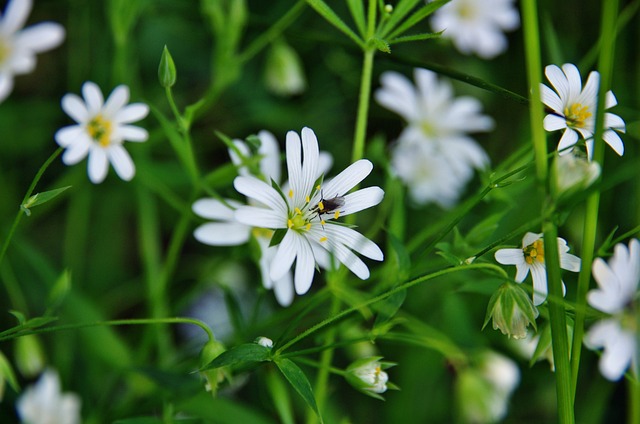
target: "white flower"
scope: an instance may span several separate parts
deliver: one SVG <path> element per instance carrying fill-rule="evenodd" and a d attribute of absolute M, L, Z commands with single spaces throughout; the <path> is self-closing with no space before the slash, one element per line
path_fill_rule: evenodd
<path fill-rule="evenodd" d="M 595 324 L 589 331 L 584 341 L 587 346 L 592 349 L 605 348 L 599 363 L 601 373 L 608 379 L 614 381 L 621 377 L 630 364 L 634 364 L 633 369 L 637 370 L 636 356 L 637 308 L 638 288 L 640 281 L 640 243 L 636 238 L 629 242 L 629 248 L 622 244 L 616 244 L 614 254 L 608 264 L 599 257 L 593 263 L 593 275 L 598 285 L 598 289 L 590 290 L 586 298 L 591 306 L 603 312 L 614 315 L 610 318 L 604 319 Z"/>
<path fill-rule="evenodd" d="M 594 71 L 590 73 L 583 89 L 580 73 L 577 67 L 572 64 L 564 64 L 561 69 L 555 65 L 548 65 L 545 69 L 545 75 L 556 91 L 541 83 L 541 94 L 543 103 L 554 112 L 547 115 L 544 120 L 544 129 L 549 131 L 565 129 L 558 145 L 559 154 L 564 154 L 572 150 L 579 137 L 578 132 L 586 141 L 586 146 L 589 159 L 593 156 L 593 137 L 599 85 L 599 73 Z M 619 116 L 605 112 L 603 140 L 619 155 L 624 155 L 624 145 L 619 135 L 615 131 L 625 132 L 625 123 Z M 605 101 L 605 110 L 617 105 L 616 99 L 612 92 L 608 90 Z"/>
<path fill-rule="evenodd" d="M 385 362 L 381 362 L 382 357 L 370 357 L 366 358 L 361 358 L 352 363 L 346 370 L 346 378 L 349 383 L 359 390 L 367 394 L 379 394 L 384 393 L 388 389 L 387 385 L 389 378 L 387 373 L 382 370 L 395 365 L 394 363 Z M 379 397 L 374 395 L 373 397 Z"/>
<path fill-rule="evenodd" d="M 569 154 L 559 155 L 554 158 L 555 188 L 558 195 L 569 195 L 588 187 L 600 176 L 601 168 L 597 162 L 590 162 L 585 158 L 571 153 Z"/>
<path fill-rule="evenodd" d="M 33 71 L 36 65 L 36 54 L 52 49 L 61 44 L 65 36 L 65 30 L 61 25 L 51 22 L 43 22 L 21 30 L 24 25 L 32 8 L 32 0 L 10 0 L 7 4 L 3 15 L 0 15 L 0 102 L 7 98 L 13 88 L 13 79 L 15 75 L 27 74 Z"/>
<path fill-rule="evenodd" d="M 407 78 L 397 72 L 385 72 L 381 78 L 382 87 L 374 94 L 378 103 L 399 114 L 407 121 L 408 125 L 393 148 L 391 164 L 394 171 L 409 187 L 412 198 L 418 203 L 435 202 L 444 207 L 450 207 L 455 203 L 464 187 L 473 174 L 473 169 L 483 169 L 488 163 L 488 157 L 481 147 L 465 133 L 491 130 L 493 126 L 493 120 L 489 117 L 481 114 L 481 105 L 477 99 L 465 96 L 454 98 L 452 86 L 446 81 L 439 82 L 435 73 L 424 69 L 415 69 L 414 76 L 416 83 L 415 87 Z"/>
<path fill-rule="evenodd" d="M 475 53 L 485 59 L 493 58 L 507 49 L 507 39 L 502 31 L 510 31 L 518 28 L 520 22 L 518 12 L 514 5 L 514 0 L 452 0 L 434 13 L 431 19 L 431 26 L 436 31 L 444 31 L 442 37 L 451 39 L 458 50 L 465 54 Z"/>
<path fill-rule="evenodd" d="M 281 278 L 295 265 L 294 285 L 296 293 L 300 295 L 306 293 L 311 285 L 316 264 L 324 268 L 332 268 L 332 258 L 337 259 L 361 279 L 369 278 L 369 270 L 363 261 L 354 254 L 353 250 L 371 259 L 382 260 L 384 255 L 377 245 L 351 228 L 338 224 L 337 219 L 341 216 L 351 214 L 378 204 L 382 200 L 384 193 L 379 187 L 370 187 L 346 194 L 371 172 L 373 165 L 367 160 L 360 160 L 350 166 L 323 186 L 319 169 L 319 151 L 316 136 L 310 128 L 303 128 L 302 138 L 294 131 L 288 132 L 286 142 L 286 155 L 290 189 L 284 191 L 252 176 L 239 176 L 234 181 L 235 189 L 261 206 L 243 206 L 236 210 L 235 217 L 240 222 L 251 226 L 276 230 L 274 237 L 282 237 L 275 256 L 270 265 L 270 277 L 274 280 Z"/>
<path fill-rule="evenodd" d="M 537 306 L 544 302 L 547 296 L 547 278 L 544 253 L 544 246 L 542 235 L 529 232 L 524 235 L 521 249 L 515 249 L 509 248 L 496 251 L 495 256 L 496 261 L 505 265 L 515 265 L 517 270 L 515 278 L 515 282 L 523 282 L 531 270 L 534 291 L 533 298 L 534 305 Z M 560 268 L 574 272 L 579 272 L 581 261 L 579 257 L 568 253 L 569 249 L 565 240 L 559 237 L 557 239 L 560 261 Z"/>
<path fill-rule="evenodd" d="M 263 336 L 259 336 L 254 342 L 262 346 L 270 349 L 273 348 L 273 341 L 269 338 Z"/>
<path fill-rule="evenodd" d="M 76 424 L 80 423 L 80 412 L 81 402 L 78 396 L 72 393 L 61 394 L 60 380 L 57 373 L 52 370 L 47 370 L 41 376 L 36 384 L 26 389 L 16 403 L 16 408 L 21 421 L 28 424 Z"/>
<path fill-rule="evenodd" d="M 129 89 L 124 84 L 116 87 L 105 102 L 100 88 L 94 82 L 84 82 L 82 89 L 84 101 L 78 96 L 70 93 L 62 97 L 62 109 L 79 124 L 61 128 L 55 135 L 56 142 L 66 149 L 61 160 L 67 165 L 76 164 L 88 155 L 88 175 L 93 184 L 102 182 L 107 174 L 110 161 L 119 177 L 127 181 L 131 180 L 135 174 L 135 167 L 131 158 L 123 146 L 124 141 L 142 142 L 147 140 L 148 134 L 145 129 L 130 124 L 146 117 L 150 108 L 144 103 L 127 104 L 129 97 Z"/>

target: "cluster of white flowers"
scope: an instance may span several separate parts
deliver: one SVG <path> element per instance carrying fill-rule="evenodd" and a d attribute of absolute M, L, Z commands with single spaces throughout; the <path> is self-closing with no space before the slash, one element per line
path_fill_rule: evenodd
<path fill-rule="evenodd" d="M 438 80 L 435 73 L 424 69 L 415 69 L 414 75 L 416 87 L 405 76 L 395 72 L 385 72 L 381 78 L 382 87 L 375 93 L 376 100 L 383 106 L 397 113 L 405 119 L 408 124 L 399 137 L 391 152 L 391 166 L 400 179 L 408 185 L 411 197 L 418 204 L 434 202 L 445 208 L 454 206 L 466 184 L 473 175 L 474 169 L 483 169 L 488 163 L 488 157 L 484 151 L 467 133 L 471 132 L 488 131 L 493 128 L 493 120 L 489 117 L 481 114 L 481 105 L 477 99 L 469 97 L 454 98 L 452 86 L 447 82 Z"/>
<path fill-rule="evenodd" d="M 517 29 L 520 23 L 518 12 L 514 6 L 515 0 L 453 0 L 436 11 L 431 18 L 431 26 L 436 31 L 444 31 L 441 37 L 451 39 L 458 50 L 466 55 L 474 53 L 485 59 L 490 59 L 507 50 L 507 39 L 503 32 Z"/>

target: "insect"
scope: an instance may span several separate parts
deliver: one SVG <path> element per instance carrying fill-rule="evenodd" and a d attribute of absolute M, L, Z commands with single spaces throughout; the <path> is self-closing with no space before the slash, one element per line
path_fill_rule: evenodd
<path fill-rule="evenodd" d="M 344 196 L 336 196 L 326 200 L 321 192 L 321 198 L 318 202 L 317 205 L 309 210 L 313 213 L 317 213 L 318 218 L 322 214 L 334 213 L 334 218 L 338 218 L 339 214 L 339 210 L 345 203 Z"/>

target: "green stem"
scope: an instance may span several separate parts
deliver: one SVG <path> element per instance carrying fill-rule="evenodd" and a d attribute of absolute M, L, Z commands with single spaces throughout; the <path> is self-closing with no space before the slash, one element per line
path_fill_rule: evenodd
<path fill-rule="evenodd" d="M 197 319 L 182 317 L 174 317 L 170 318 L 138 319 L 128 319 L 101 321 L 86 323 L 79 323 L 54 326 L 16 332 L 6 335 L 5 334 L 10 330 L 0 333 L 0 342 L 28 335 L 80 329 L 84 328 L 104 326 L 140 325 L 175 324 L 183 323 L 196 325 L 203 329 L 208 337 L 209 341 L 214 341 L 215 339 L 213 332 L 205 323 Z"/>
<path fill-rule="evenodd" d="M 36 186 L 43 174 L 50 165 L 58 156 L 62 152 L 63 148 L 59 147 L 44 163 L 37 172 L 28 189 L 20 205 L 25 204 L 31 196 Z M 1 265 L 8 248 L 8 247 L 24 213 L 23 209 L 19 208 L 9 232 L 2 246 L 2 250 L 0 252 L 0 263 Z"/>
<path fill-rule="evenodd" d="M 544 199 L 542 208 L 546 273 L 549 297 L 548 301 L 554 361 L 556 372 L 556 391 L 559 422 L 565 424 L 574 423 L 573 398 L 571 392 L 571 371 L 569 361 L 569 347 L 567 333 L 565 309 L 562 302 L 563 294 L 560 270 L 560 264 L 557 241 L 557 228 L 553 218 L 554 205 L 549 192 L 549 175 L 546 139 L 542 123 L 544 113 L 540 95 L 541 75 L 541 60 L 536 0 L 522 0 L 522 12 L 528 80 L 531 93 L 530 110 L 530 123 L 536 162 L 536 173 L 538 185 Z"/>
<path fill-rule="evenodd" d="M 277 356 L 290 347 L 315 333 L 353 313 L 385 299 L 400 291 L 406 290 L 421 283 L 449 274 L 456 272 L 480 269 L 490 269 L 501 275 L 503 278 L 508 279 L 506 272 L 500 267 L 489 263 L 482 263 L 478 264 L 462 265 L 456 267 L 452 267 L 429 274 L 423 275 L 410 280 L 388 291 L 374 297 L 357 306 L 346 309 L 332 316 L 309 328 L 282 345 L 275 353 Z"/>
<path fill-rule="evenodd" d="M 576 311 L 571 361 L 572 373 L 572 398 L 575 398 L 584 332 L 584 327 L 586 311 L 586 298 L 591 278 L 591 267 L 594 257 L 599 208 L 600 191 L 595 191 L 587 199 L 581 252 L 582 260 L 578 283 L 576 298 Z M 595 121 L 593 161 L 601 164 L 602 171 L 604 171 L 604 156 L 605 144 L 601 137 L 604 131 L 604 113 L 606 94 L 610 86 L 612 77 L 613 55 L 615 48 L 615 37 L 618 6 L 618 0 L 608 0 L 603 2 L 602 10 L 601 35 L 599 42 L 601 46 L 598 67 L 600 74 L 600 81 Z"/>
<path fill-rule="evenodd" d="M 629 408 L 628 423 L 631 424 L 640 424 L 640 382 L 637 378 L 633 379 L 629 378 L 631 379 L 627 379 L 628 393 L 629 398 L 628 399 Z"/>

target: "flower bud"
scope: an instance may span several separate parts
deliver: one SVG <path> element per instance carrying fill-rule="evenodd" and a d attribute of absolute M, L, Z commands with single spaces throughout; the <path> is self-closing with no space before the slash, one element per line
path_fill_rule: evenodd
<path fill-rule="evenodd" d="M 528 324 L 532 324 L 535 330 L 536 326 L 535 321 L 538 315 L 538 311 L 533 304 L 530 298 L 524 290 L 518 286 L 511 283 L 505 283 L 498 289 L 490 299 L 483 327 L 487 325 L 489 319 L 493 318 L 493 329 L 499 329 L 503 334 L 516 339 L 520 339 L 526 337 Z"/>
<path fill-rule="evenodd" d="M 216 397 L 218 386 L 227 376 L 226 372 L 222 367 L 203 371 L 201 373 L 205 380 L 205 390 L 211 392 L 214 397 Z M 200 366 L 203 367 L 207 365 L 226 350 L 223 344 L 216 340 L 211 340 L 206 343 L 201 352 L 200 357 Z"/>
<path fill-rule="evenodd" d="M 297 95 L 303 92 L 306 87 L 306 81 L 300 59 L 296 52 L 287 44 L 281 40 L 273 44 L 268 54 L 265 72 L 265 80 L 267 88 L 276 95 L 283 96 Z"/>
<path fill-rule="evenodd" d="M 562 155 L 557 155 L 554 160 L 554 170 L 555 178 L 553 179 L 556 196 L 567 196 L 587 188 L 599 177 L 601 170 L 600 165 L 596 162 L 590 162 L 585 158 L 579 157 L 572 153 Z"/>
<path fill-rule="evenodd" d="M 256 343 L 264 347 L 271 349 L 273 346 L 273 341 L 270 339 L 266 337 L 261 336 L 257 338 L 256 337 L 255 343 Z"/>
<path fill-rule="evenodd" d="M 15 349 L 15 357 L 16 367 L 23 376 L 30 378 L 37 376 L 42 372 L 45 366 L 45 356 L 40 342 L 36 335 L 31 334 L 21 337 L 16 340 Z"/>
<path fill-rule="evenodd" d="M 177 73 L 176 69 L 175 64 L 169 51 L 165 44 L 162 54 L 161 59 L 158 70 L 158 75 L 161 86 L 165 88 L 170 88 L 175 84 L 177 77 Z"/>
<path fill-rule="evenodd" d="M 356 360 L 347 368 L 345 377 L 351 385 L 363 393 L 376 398 L 383 399 L 379 394 L 383 393 L 389 388 L 397 388 L 393 384 L 388 382 L 388 374 L 382 370 L 395 366 L 395 363 L 385 362 L 381 362 L 382 357 L 369 357 Z"/>

